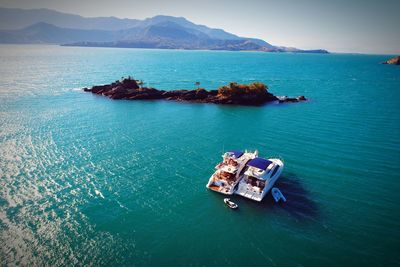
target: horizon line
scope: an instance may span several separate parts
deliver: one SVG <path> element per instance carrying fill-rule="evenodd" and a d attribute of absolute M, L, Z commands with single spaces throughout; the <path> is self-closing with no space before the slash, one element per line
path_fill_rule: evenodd
<path fill-rule="evenodd" d="M 250 38 L 259 39 L 266 42 L 271 44 L 271 45 L 279 47 L 296 48 L 303 50 L 318 50 L 320 49 L 325 50 L 332 54 L 332 53 L 341 54 L 351 54 L 374 55 L 396 55 L 400 54 L 400 52 L 387 52 L 389 53 L 381 52 L 360 52 L 354 51 L 354 52 L 339 50 L 330 50 L 323 48 L 301 48 L 296 45 L 275 45 L 261 37 L 247 37 L 242 35 L 227 31 L 221 27 L 213 27 L 206 24 L 196 22 L 192 21 L 181 15 L 177 16 L 165 14 L 160 14 L 152 16 L 147 16 L 142 19 L 138 18 L 128 17 L 122 17 L 113 15 L 105 16 L 86 16 L 81 14 L 73 13 L 66 11 L 61 11 L 56 9 L 44 7 L 38 8 L 7 7 L 0 6 L 2 9 L 31 11 L 29 10 L 43 10 L 57 12 L 63 14 L 82 17 L 87 19 L 100 18 L 113 18 L 123 20 L 137 20 L 141 21 L 161 16 L 176 18 L 181 18 L 185 20 L 198 26 L 203 26 L 207 27 L 211 29 L 221 30 L 227 33 L 235 35 L 242 38 Z M 68 29 L 80 29 L 78 28 L 69 28 L 61 27 L 44 21 L 40 21 L 58 27 Z M 93 29 L 87 29 L 90 30 L 95 30 Z M 289 53 L 288 51 L 284 53 Z M 30 25 L 25 27 L 32 26 Z M 33 25 L 37 23 L 31 24 Z"/>

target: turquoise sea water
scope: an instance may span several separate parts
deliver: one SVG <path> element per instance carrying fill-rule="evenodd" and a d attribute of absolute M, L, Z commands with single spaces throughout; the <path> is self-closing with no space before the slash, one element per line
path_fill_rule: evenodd
<path fill-rule="evenodd" d="M 156 50 L 60 47 L 56 46 L 0 46 L 0 265 L 22 264 L 26 265 L 163 266 L 398 266 L 400 242 L 400 67 L 377 64 L 389 57 L 385 56 L 332 54 L 328 55 Z M 128 74 L 160 89 L 193 88 L 196 81 L 209 90 L 233 81 L 244 83 L 259 81 L 266 83 L 275 95 L 305 95 L 310 101 L 303 103 L 246 107 L 152 101 L 116 101 L 82 92 L 79 88 L 110 82 Z M 281 156 L 285 161 L 285 169 L 277 184 L 288 200 L 286 204 L 275 204 L 269 195 L 260 203 L 233 196 L 241 208 L 236 212 L 223 205 L 223 196 L 209 191 L 204 187 L 224 149 L 259 149 L 261 157 Z"/>

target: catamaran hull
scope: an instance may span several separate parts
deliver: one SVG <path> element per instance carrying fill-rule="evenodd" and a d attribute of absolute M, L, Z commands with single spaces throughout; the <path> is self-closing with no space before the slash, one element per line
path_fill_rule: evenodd
<path fill-rule="evenodd" d="M 268 160 L 272 161 L 278 165 L 279 167 L 275 174 L 273 175 L 269 181 L 265 186 L 263 190 L 259 193 L 250 189 L 248 189 L 247 185 L 243 184 L 243 186 L 241 186 L 241 181 L 239 184 L 239 188 L 235 192 L 235 194 L 260 202 L 272 188 L 277 180 L 281 174 L 283 170 L 284 165 L 282 161 L 278 159 L 270 159 Z"/>

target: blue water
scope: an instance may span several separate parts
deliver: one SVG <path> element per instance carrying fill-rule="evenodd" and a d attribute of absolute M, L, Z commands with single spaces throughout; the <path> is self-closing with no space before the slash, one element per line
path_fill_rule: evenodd
<path fill-rule="evenodd" d="M 391 266 L 400 265 L 400 174 L 400 67 L 378 64 L 389 56 L 331 54 L 327 55 L 235 52 L 185 51 L 65 47 L 53 46 L 3 46 L 0 52 L 0 265 L 28 265 L 161 266 Z M 257 81 L 265 82 L 275 95 L 305 95 L 309 102 L 292 104 L 271 104 L 261 107 L 245 107 L 153 101 L 117 101 L 83 92 L 79 88 L 110 82 L 128 75 L 144 80 L 148 85 L 161 89 L 193 88 L 196 81 L 209 90 L 231 82 L 247 83 Z M 222 151 L 230 149 L 259 149 L 261 157 L 281 156 L 285 161 L 285 169 L 277 184 L 288 200 L 286 204 L 275 204 L 269 195 L 261 204 L 234 196 L 241 209 L 235 213 L 222 203 L 223 196 L 207 190 L 205 185 Z"/>

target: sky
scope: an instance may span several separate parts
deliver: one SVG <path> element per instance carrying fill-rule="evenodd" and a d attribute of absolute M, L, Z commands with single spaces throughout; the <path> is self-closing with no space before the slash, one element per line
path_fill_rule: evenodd
<path fill-rule="evenodd" d="M 167 15 L 183 17 L 197 24 L 202 24 L 214 28 L 220 28 L 243 37 L 249 37 L 260 38 L 274 45 L 297 47 L 303 49 L 326 49 L 332 52 L 365 53 L 378 54 L 400 54 L 400 0 L 307 0 L 182 0 L 114 0 L 110 1 L 94 0 L 0 0 L 0 7 L 33 8 L 48 8 L 63 12 L 76 14 L 88 17 L 103 16 L 110 16 L 141 19 L 158 15 Z"/>

